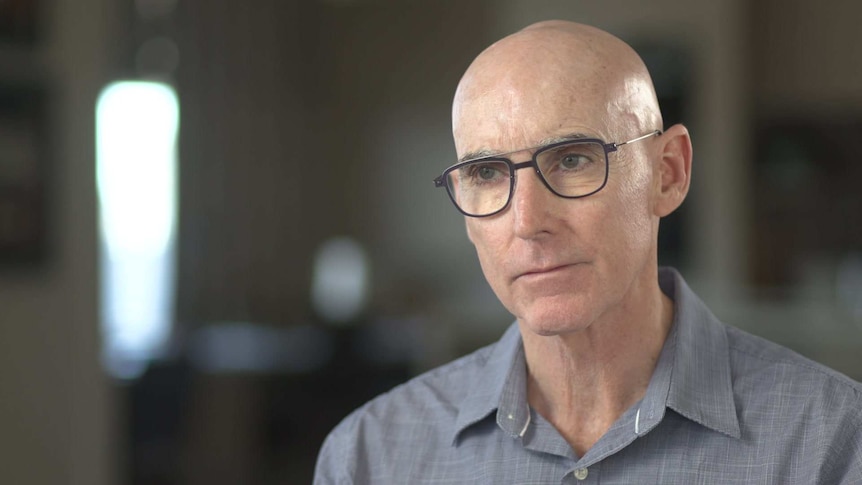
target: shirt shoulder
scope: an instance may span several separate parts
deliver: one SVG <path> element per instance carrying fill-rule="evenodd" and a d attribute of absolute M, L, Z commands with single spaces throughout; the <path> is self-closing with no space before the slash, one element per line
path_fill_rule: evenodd
<path fill-rule="evenodd" d="M 766 447 L 763 452 L 776 457 L 793 457 L 810 465 L 813 483 L 858 483 L 862 478 L 862 384 L 836 371 L 803 356 L 787 348 L 735 328 L 728 325 L 727 329 L 734 396 L 743 436 Z"/>
<path fill-rule="evenodd" d="M 853 400 L 857 403 L 862 403 L 862 384 L 841 373 L 801 355 L 788 348 L 731 326 L 726 325 L 734 379 L 747 378 L 762 380 L 761 385 L 775 384 L 789 389 L 794 388 L 816 390 L 826 390 L 844 395 L 848 399 Z"/>
<path fill-rule="evenodd" d="M 315 483 L 340 483 L 348 478 L 358 476 L 384 478 L 379 474 L 395 464 L 410 461 L 397 454 L 416 448 L 417 437 L 422 437 L 421 442 L 430 447 L 448 447 L 452 438 L 452 430 L 457 417 L 460 403 L 467 395 L 487 362 L 495 343 L 420 375 L 376 397 L 355 410 L 341 421 L 328 435 L 319 453 L 315 474 Z"/>

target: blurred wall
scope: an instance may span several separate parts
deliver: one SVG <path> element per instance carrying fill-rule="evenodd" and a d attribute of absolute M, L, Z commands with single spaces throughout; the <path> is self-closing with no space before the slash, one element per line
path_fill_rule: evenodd
<path fill-rule="evenodd" d="M 6 46 L 0 54 L 4 75 L 46 84 L 49 96 L 50 150 L 50 251 L 47 260 L 37 268 L 4 269 L 0 276 L 0 468 L 0 484 L 115 484 L 114 442 L 111 433 L 113 411 L 109 388 L 99 365 L 99 344 L 97 303 L 94 150 L 94 109 L 97 96 L 105 80 L 106 47 L 109 43 L 107 13 L 111 2 L 99 0 L 58 0 L 41 3 L 40 37 L 32 51 Z"/>
<path fill-rule="evenodd" d="M 395 272 L 414 273 L 413 285 L 443 275 L 428 271 L 430 258 L 416 256 L 442 240 L 448 248 L 463 246 L 440 234 L 433 221 L 445 206 L 431 184 L 432 175 L 452 158 L 448 113 L 455 82 L 471 58 L 490 39 L 482 35 L 489 6 L 481 2 L 265 2 L 253 11 L 229 2 L 216 7 L 205 1 L 182 2 L 176 18 L 184 61 L 177 77 L 183 111 L 181 253 L 179 273 L 179 318 L 191 327 L 226 320 L 292 324 L 307 318 L 312 255 L 316 247 L 328 238 L 345 234 L 357 238 L 373 252 L 375 281 L 380 292 L 402 283 Z"/>
<path fill-rule="evenodd" d="M 862 6 L 859 2 L 834 0 L 818 4 L 797 0 L 760 0 L 750 5 L 752 38 L 751 58 L 752 74 L 750 79 L 755 95 L 753 100 L 757 110 L 762 116 L 787 117 L 791 116 L 812 118 L 822 116 L 859 117 L 862 112 L 862 63 L 860 59 L 862 40 L 858 30 L 858 21 L 862 13 Z"/>

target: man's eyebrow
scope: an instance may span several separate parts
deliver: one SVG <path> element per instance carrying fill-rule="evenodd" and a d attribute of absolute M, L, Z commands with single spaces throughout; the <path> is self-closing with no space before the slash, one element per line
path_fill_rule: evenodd
<path fill-rule="evenodd" d="M 594 135 L 583 133 L 570 133 L 564 135 L 556 136 L 544 139 L 541 141 L 539 146 L 543 146 L 562 142 L 578 140 L 579 139 L 596 138 L 596 136 Z"/>
<path fill-rule="evenodd" d="M 499 152 L 495 152 L 487 149 L 477 151 L 469 152 L 460 157 L 458 161 L 462 162 L 475 159 L 487 157 L 491 156 L 495 154 L 499 154 Z"/>
<path fill-rule="evenodd" d="M 501 152 L 488 149 L 483 149 L 466 153 L 461 157 L 459 158 L 459 162 L 462 162 L 475 159 L 489 157 L 496 155 L 504 155 L 517 152 L 517 151 L 532 150 L 551 144 L 577 140 L 580 139 L 595 138 L 595 135 L 593 135 L 582 133 L 570 133 L 568 134 L 560 135 L 543 139 L 539 144 L 534 146 L 520 149 L 513 152 Z"/>

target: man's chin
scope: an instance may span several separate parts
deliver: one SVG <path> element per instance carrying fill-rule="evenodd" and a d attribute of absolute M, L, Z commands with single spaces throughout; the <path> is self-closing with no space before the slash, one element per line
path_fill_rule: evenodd
<path fill-rule="evenodd" d="M 574 309 L 563 311 L 550 311 L 534 312 L 518 319 L 522 331 L 528 331 L 539 336 L 554 336 L 579 332 L 584 330 L 589 327 L 593 320 L 583 311 L 579 309 Z"/>
<path fill-rule="evenodd" d="M 568 333 L 579 332 L 589 327 L 595 318 L 595 314 L 589 310 L 589 298 L 578 298 L 571 294 L 533 299 L 526 307 L 520 308 L 518 312 L 514 312 L 517 317 L 522 330 L 546 337 Z"/>

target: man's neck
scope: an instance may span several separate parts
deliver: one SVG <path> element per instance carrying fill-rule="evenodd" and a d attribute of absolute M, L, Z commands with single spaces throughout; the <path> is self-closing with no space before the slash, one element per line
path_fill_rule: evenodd
<path fill-rule="evenodd" d="M 625 305 L 613 315 L 608 315 L 581 331 L 565 335 L 541 336 L 522 330 L 528 370 L 528 399 L 531 406 L 558 429 L 579 456 L 583 456 L 625 411 L 644 396 L 672 321 L 673 302 L 660 291 L 656 283 L 654 287 Z"/>

